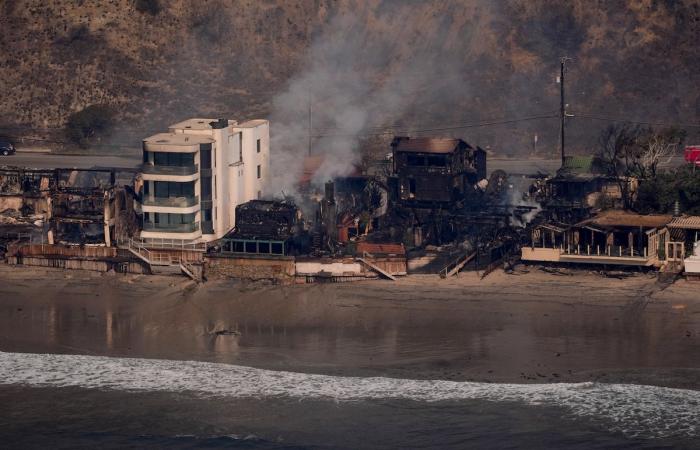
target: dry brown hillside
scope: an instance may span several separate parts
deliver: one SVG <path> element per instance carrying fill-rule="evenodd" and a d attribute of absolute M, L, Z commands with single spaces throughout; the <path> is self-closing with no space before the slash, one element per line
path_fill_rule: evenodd
<path fill-rule="evenodd" d="M 188 116 L 271 117 L 281 123 L 304 122 L 306 106 L 290 108 L 284 97 L 298 80 L 308 78 L 317 106 L 318 124 L 332 128 L 344 121 L 343 105 L 380 99 L 384 105 L 368 107 L 359 130 L 366 133 L 377 126 L 399 124 L 407 128 L 427 128 L 499 118 L 517 118 L 552 112 L 559 106 L 555 78 L 560 55 L 573 57 L 569 79 L 571 109 L 583 115 L 571 123 L 572 146 L 589 147 L 604 122 L 584 115 L 698 125 L 700 114 L 699 6 L 697 1 L 653 0 L 561 0 L 459 1 L 429 0 L 160 0 L 157 14 L 137 11 L 134 0 L 2 0 L 1 7 L 0 60 L 3 72 L 0 84 L 0 126 L 19 129 L 62 127 L 68 114 L 92 104 L 106 104 L 116 108 L 123 135 L 132 138 Z M 556 143 L 556 121 L 544 120 L 489 127 L 445 131 L 506 153 L 524 152 L 537 132 L 545 145 Z M 332 81 L 305 75 L 311 69 L 333 74 Z M 354 83 L 359 77 L 364 83 L 360 90 Z"/>

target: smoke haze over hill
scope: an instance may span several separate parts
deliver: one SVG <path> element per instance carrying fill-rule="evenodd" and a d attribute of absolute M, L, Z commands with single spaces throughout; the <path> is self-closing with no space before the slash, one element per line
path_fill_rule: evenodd
<path fill-rule="evenodd" d="M 694 1 L 633 0 L 610 2 L 536 0 L 478 1 L 319 0 L 315 1 L 246 0 L 161 1 L 162 9 L 156 16 L 134 10 L 133 1 L 3 1 L 0 59 L 5 70 L 1 84 L 0 126 L 32 128 L 61 127 L 70 113 L 95 103 L 110 105 L 118 111 L 120 137 L 134 141 L 187 116 L 269 117 L 272 123 L 273 157 L 278 159 L 278 174 L 289 173 L 308 150 L 308 109 L 311 104 L 314 151 L 329 153 L 328 161 L 344 161 L 344 165 L 330 163 L 322 176 L 348 168 L 359 156 L 359 148 L 387 152 L 386 141 L 393 131 L 456 136 L 500 154 L 531 154 L 535 133 L 539 138 L 538 152 L 551 155 L 556 151 L 558 127 L 556 119 L 527 120 L 480 127 L 452 128 L 457 126 L 554 114 L 558 107 L 558 87 L 555 82 L 561 55 L 573 58 L 567 80 L 569 109 L 578 116 L 569 123 L 569 141 L 572 151 L 589 152 L 607 118 L 695 125 L 700 117 L 699 5 Z M 688 128 L 692 138 L 698 129 Z"/>

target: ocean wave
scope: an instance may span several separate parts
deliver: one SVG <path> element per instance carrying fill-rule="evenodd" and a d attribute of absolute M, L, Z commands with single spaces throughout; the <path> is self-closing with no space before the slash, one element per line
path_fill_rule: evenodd
<path fill-rule="evenodd" d="M 402 399 L 426 402 L 465 400 L 480 400 L 496 402 L 515 402 L 564 408 L 570 416 L 601 421 L 610 431 L 621 432 L 630 437 L 653 438 L 686 438 L 698 436 L 700 421 L 700 391 L 638 385 L 593 383 L 500 384 L 438 380 L 417 380 L 380 377 L 344 377 L 266 370 L 234 365 L 191 361 L 160 360 L 73 355 L 13 353 L 0 352 L 0 384 L 15 384 L 42 387 L 73 387 L 135 391 L 193 392 L 199 395 L 254 398 L 284 397 L 303 399 L 326 399 L 341 402 L 377 399 Z"/>

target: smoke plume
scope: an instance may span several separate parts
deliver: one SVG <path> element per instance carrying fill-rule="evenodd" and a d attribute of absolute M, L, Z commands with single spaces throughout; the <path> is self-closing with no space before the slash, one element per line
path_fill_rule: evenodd
<path fill-rule="evenodd" d="M 290 81 L 286 90 L 274 98 L 271 116 L 273 182 L 268 194 L 293 193 L 301 171 L 304 157 L 309 153 L 323 156 L 323 162 L 311 183 L 318 185 L 333 177 L 348 175 L 360 161 L 360 147 L 371 140 L 383 142 L 385 153 L 390 150 L 386 144 L 391 135 L 408 131 L 417 123 L 435 123 L 454 114 L 454 110 L 469 94 L 469 86 L 449 47 L 440 45 L 449 27 L 436 31 L 436 35 L 426 36 L 420 22 L 411 18 L 411 8 L 398 8 L 379 25 L 382 31 L 369 36 L 362 31 L 365 18 L 340 16 L 330 21 L 326 29 L 312 44 L 303 70 Z M 406 53 L 401 52 L 407 42 L 422 34 L 427 40 Z"/>

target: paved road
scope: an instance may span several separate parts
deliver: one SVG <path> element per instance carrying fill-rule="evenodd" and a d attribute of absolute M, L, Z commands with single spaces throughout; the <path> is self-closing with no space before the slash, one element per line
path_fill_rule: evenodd
<path fill-rule="evenodd" d="M 122 156 L 97 156 L 65 155 L 38 153 L 30 153 L 21 152 L 5 157 L 0 157 L 0 165 L 7 165 L 34 168 L 88 168 L 97 167 L 134 168 L 140 164 L 140 157 L 136 155 Z M 508 173 L 527 174 L 548 173 L 553 175 L 560 166 L 560 160 L 553 159 L 490 159 L 487 163 L 489 173 L 498 169 L 504 170 Z M 664 167 L 674 167 L 683 164 L 683 157 L 674 157 L 669 163 L 660 165 Z"/>
<path fill-rule="evenodd" d="M 31 153 L 19 152 L 6 157 L 0 156 L 0 165 L 16 166 L 21 167 L 45 169 L 46 168 L 83 168 L 103 167 L 126 168 L 136 168 L 140 162 L 139 156 L 110 156 L 64 155 L 40 153 Z"/>

